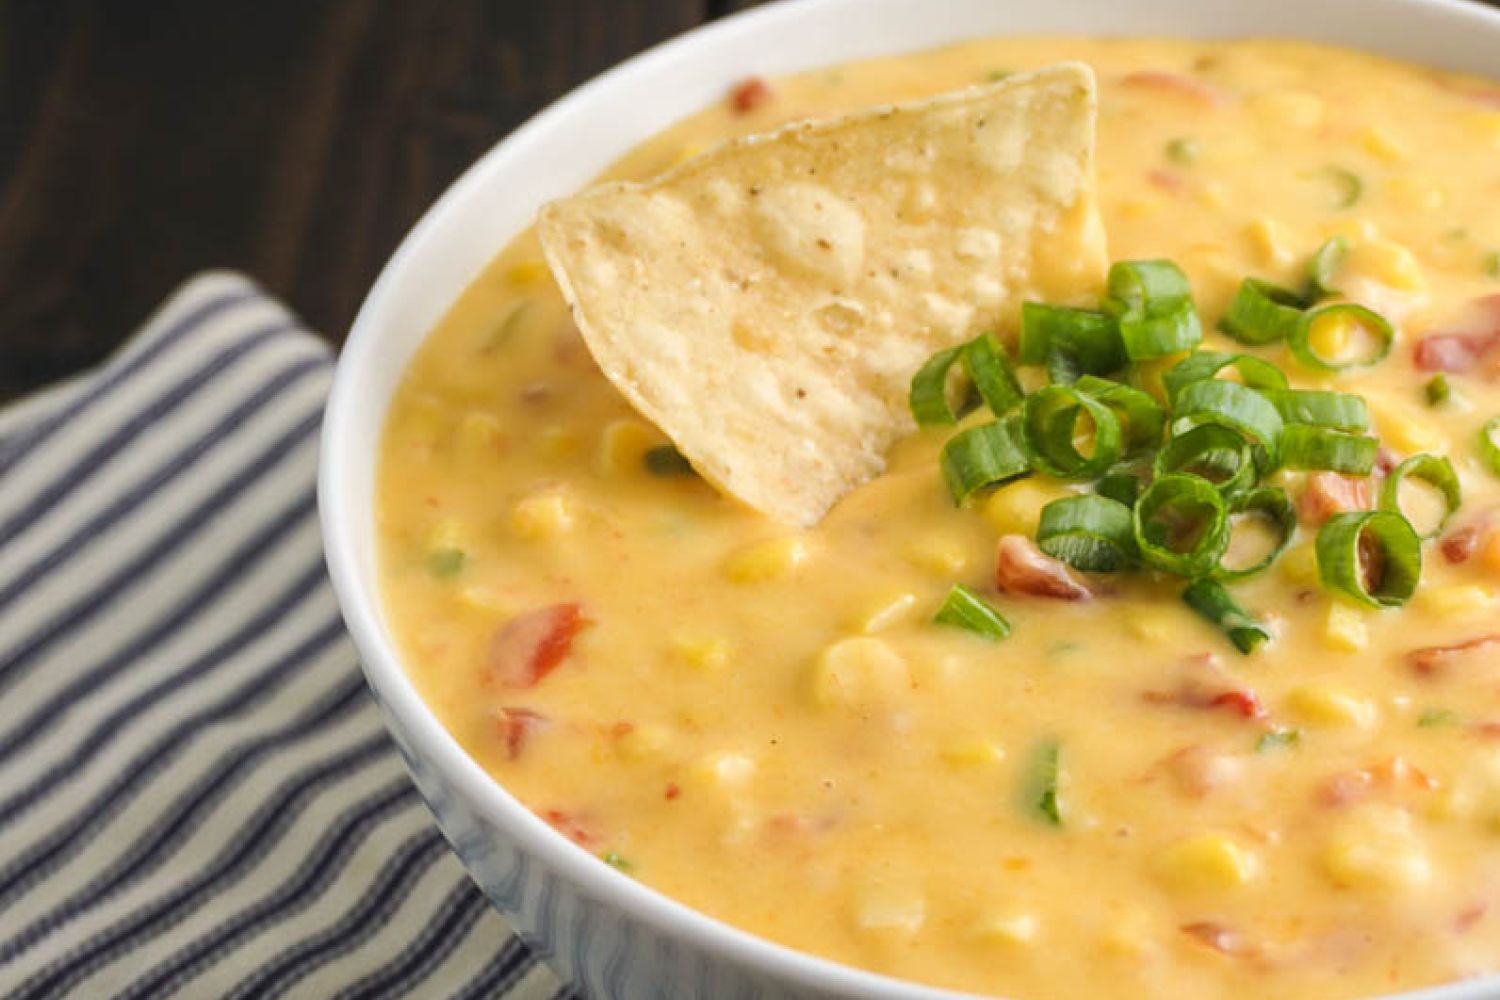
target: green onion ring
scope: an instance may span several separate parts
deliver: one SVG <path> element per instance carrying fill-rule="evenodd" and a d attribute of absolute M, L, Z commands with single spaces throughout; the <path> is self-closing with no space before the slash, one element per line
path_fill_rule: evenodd
<path fill-rule="evenodd" d="M 963 368 L 980 396 L 996 417 L 1002 417 L 1022 403 L 1024 395 L 1004 348 L 992 333 L 983 333 L 963 347 L 961 358 Z"/>
<path fill-rule="evenodd" d="M 1010 636 L 1011 626 L 1001 613 L 968 588 L 960 584 L 954 584 L 933 619 L 935 623 L 950 625 L 963 629 L 991 641 L 998 641 Z"/>
<path fill-rule="evenodd" d="M 1287 424 L 1281 436 L 1281 460 L 1283 466 L 1290 469 L 1334 471 L 1345 475 L 1366 476 L 1372 471 L 1379 449 L 1379 441 L 1374 437 L 1351 434 L 1329 428 L 1302 424 Z"/>
<path fill-rule="evenodd" d="M 1194 348 L 1202 339 L 1201 325 L 1192 298 L 1190 285 L 1184 273 L 1175 263 L 1166 260 L 1119 261 L 1110 268 L 1108 278 L 1108 308 L 1118 319 L 1120 337 L 1128 359 L 1139 360 L 1177 353 Z"/>
<path fill-rule="evenodd" d="M 1180 391 L 1175 403 L 1172 431 L 1176 434 L 1184 433 L 1193 427 L 1208 423 L 1220 424 L 1238 432 L 1250 440 L 1255 449 L 1256 462 L 1263 474 L 1279 465 L 1279 443 L 1285 425 L 1273 404 L 1258 392 L 1245 386 L 1217 379 L 1208 379 L 1188 384 Z"/>
<path fill-rule="evenodd" d="M 1184 387 L 1195 382 L 1214 378 L 1226 368 L 1232 368 L 1239 374 L 1242 384 L 1263 392 L 1287 390 L 1289 384 L 1286 376 L 1279 368 L 1263 359 L 1249 355 L 1214 351 L 1196 351 L 1162 374 L 1162 383 L 1170 402 L 1174 401 Z"/>
<path fill-rule="evenodd" d="M 1235 499 L 1231 513 L 1231 542 L 1234 528 L 1233 514 L 1253 514 L 1261 516 L 1275 527 L 1278 533 L 1276 545 L 1257 563 L 1236 569 L 1224 565 L 1222 559 L 1213 574 L 1214 579 L 1226 581 L 1242 579 L 1265 570 L 1279 558 L 1291 541 L 1297 527 L 1296 508 L 1285 491 L 1278 487 L 1260 487 Z"/>
<path fill-rule="evenodd" d="M 1132 565 L 1136 559 L 1131 510 L 1129 506 L 1104 496 L 1083 494 L 1055 500 L 1042 508 L 1036 538 L 1039 549 L 1077 569 L 1090 572 L 1114 572 Z"/>
<path fill-rule="evenodd" d="M 1361 177 L 1353 171 L 1343 167 L 1330 165 L 1325 170 L 1326 175 L 1336 182 L 1341 189 L 1339 197 L 1335 204 L 1337 208 L 1349 208 L 1356 204 L 1362 196 L 1364 191 L 1364 183 Z"/>
<path fill-rule="evenodd" d="M 1235 296 L 1218 325 L 1220 330 L 1234 339 L 1249 345 L 1263 345 L 1284 340 L 1295 326 L 1305 306 L 1302 297 L 1296 293 L 1260 279 L 1246 278 L 1242 282 Z"/>
<path fill-rule="evenodd" d="M 1253 652 L 1259 644 L 1271 638 L 1271 633 L 1266 627 L 1243 610 L 1219 581 L 1205 578 L 1195 581 L 1184 590 L 1182 597 L 1185 603 L 1196 612 L 1221 629 L 1240 652 L 1247 655 Z"/>
<path fill-rule="evenodd" d="M 1438 372 L 1429 379 L 1424 387 L 1424 394 L 1428 405 L 1432 407 L 1440 406 L 1452 399 L 1452 387 L 1444 372 Z"/>
<path fill-rule="evenodd" d="M 1307 310 L 1302 314 L 1297 325 L 1288 336 L 1287 343 L 1293 355 L 1306 366 L 1319 370 L 1334 371 L 1376 365 L 1388 355 L 1394 343 L 1395 331 L 1390 323 L 1374 311 L 1353 302 L 1342 302 Z M 1340 313 L 1348 313 L 1378 339 L 1376 352 L 1370 358 L 1348 362 L 1330 361 L 1317 354 L 1310 343 L 1311 330 L 1320 319 Z"/>
<path fill-rule="evenodd" d="M 1421 539 L 1402 515 L 1384 510 L 1336 513 L 1321 528 L 1315 542 L 1320 576 L 1324 586 L 1371 607 L 1394 607 L 1405 603 L 1415 591 L 1421 576 Z"/>
<path fill-rule="evenodd" d="M 1257 468 L 1251 444 L 1237 431 L 1219 424 L 1207 423 L 1190 429 L 1169 439 L 1156 456 L 1153 466 L 1154 476 L 1159 477 L 1174 473 L 1187 473 L 1209 481 L 1227 498 L 1252 487 L 1257 477 Z"/>
<path fill-rule="evenodd" d="M 1314 301 L 1339 294 L 1338 290 L 1332 284 L 1333 279 L 1348 253 L 1349 247 L 1348 240 L 1343 236 L 1334 236 L 1325 241 L 1315 253 L 1309 263 L 1307 300 Z"/>
<path fill-rule="evenodd" d="M 953 425 L 977 404 L 966 397 L 964 402 L 957 409 L 949 403 L 948 380 L 950 369 L 965 351 L 965 344 L 938 352 L 929 358 L 913 377 L 909 393 L 909 405 L 912 415 L 919 427 L 928 427 Z"/>
<path fill-rule="evenodd" d="M 1159 446 L 1166 419 L 1165 411 L 1150 394 L 1127 385 L 1085 374 L 1075 383 L 1074 388 L 1089 395 L 1108 406 L 1121 421 L 1123 429 L 1123 453 L 1127 458 Z"/>
<path fill-rule="evenodd" d="M 1054 385 L 1041 388 L 1026 398 L 1022 416 L 1023 442 L 1030 465 L 1058 479 L 1085 480 L 1096 478 L 1113 466 L 1120 455 L 1122 438 L 1120 422 L 1110 407 L 1074 387 Z M 1086 413 L 1094 424 L 1094 453 L 1091 458 L 1079 452 L 1073 443 L 1080 413 Z"/>
<path fill-rule="evenodd" d="M 1401 482 L 1408 477 L 1420 479 L 1430 484 L 1442 493 L 1445 504 L 1444 516 L 1433 530 L 1420 536 L 1425 539 L 1434 537 L 1440 533 L 1462 504 L 1462 493 L 1460 483 L 1452 464 L 1447 458 L 1430 454 L 1417 454 L 1406 459 L 1392 470 L 1382 485 L 1379 502 L 1380 509 L 1403 515 L 1400 505 L 1399 491 Z"/>
<path fill-rule="evenodd" d="M 1350 432 L 1365 431 L 1369 425 L 1368 409 L 1363 397 L 1353 394 L 1314 390 L 1271 390 L 1262 393 L 1273 403 L 1286 424 L 1303 424 Z"/>
<path fill-rule="evenodd" d="M 1478 446 L 1480 458 L 1487 468 L 1495 475 L 1500 476 L 1500 415 L 1486 422 L 1480 430 L 1478 437 Z"/>
<path fill-rule="evenodd" d="M 1126 358 L 1114 317 L 1102 312 L 1028 302 L 1022 305 L 1018 359 L 1023 364 L 1052 364 L 1054 357 L 1077 373 L 1107 374 L 1124 366 Z"/>
<path fill-rule="evenodd" d="M 1134 507 L 1144 487 L 1142 476 L 1129 472 L 1110 472 L 1095 482 L 1094 488 L 1097 495 L 1111 499 L 1130 508 Z"/>
<path fill-rule="evenodd" d="M 1170 474 L 1156 480 L 1141 496 L 1133 511 L 1133 527 L 1138 549 L 1144 562 L 1160 570 L 1191 578 L 1207 575 L 1216 567 L 1229 542 L 1228 511 L 1224 500 L 1214 485 L 1199 477 L 1183 474 Z M 1174 538 L 1185 524 L 1191 530 L 1181 538 Z"/>
<path fill-rule="evenodd" d="M 1012 420 L 1004 423 L 996 421 L 965 429 L 950 439 L 943 448 L 940 457 L 940 465 L 945 482 L 956 504 L 961 506 L 977 493 L 1020 477 L 1030 471 L 1030 464 L 1020 443 L 1017 424 Z"/>

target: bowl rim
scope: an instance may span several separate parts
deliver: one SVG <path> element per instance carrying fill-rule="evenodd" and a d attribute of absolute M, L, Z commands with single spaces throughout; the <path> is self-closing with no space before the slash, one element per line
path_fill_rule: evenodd
<path fill-rule="evenodd" d="M 322 427 L 317 489 L 320 521 L 330 579 L 365 674 L 384 712 L 397 719 L 419 757 L 429 762 L 484 819 L 507 832 L 522 852 L 532 855 L 590 899 L 609 906 L 665 936 L 803 989 L 882 1000 L 986 1000 L 981 996 L 902 979 L 839 962 L 772 941 L 693 908 L 606 865 L 534 814 L 465 752 L 418 693 L 380 619 L 379 595 L 363 586 L 358 568 L 360 540 L 340 512 L 372 499 L 355 491 L 341 474 L 362 387 L 358 374 L 378 361 L 380 316 L 398 293 L 399 277 L 425 249 L 429 234 L 484 184 L 506 156 L 526 154 L 526 146 L 576 109 L 594 102 L 626 77 L 642 73 L 715 40 L 775 22 L 795 23 L 811 8 L 854 8 L 861 0 L 776 0 L 685 31 L 634 55 L 564 94 L 502 137 L 456 179 L 409 230 L 379 274 L 356 315 L 337 368 Z M 1464 0 L 1366 0 L 1373 16 L 1379 8 L 1411 8 L 1471 19 L 1476 28 L 1500 38 L 1500 10 Z M 1409 1000 L 1478 1000 L 1483 989 L 1500 985 L 1500 978 L 1489 977 L 1401 994 Z M 512 231 L 494 245 L 502 247 L 517 234 Z"/>

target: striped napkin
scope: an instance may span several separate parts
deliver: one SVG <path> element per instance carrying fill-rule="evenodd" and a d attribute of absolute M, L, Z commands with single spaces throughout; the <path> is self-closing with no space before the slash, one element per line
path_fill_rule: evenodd
<path fill-rule="evenodd" d="M 532 1000 L 568 995 L 484 901 L 428 817 L 370 701 L 325 574 L 315 513 L 316 437 L 332 367 L 327 349 L 242 276 L 213 272 L 192 280 L 168 301 L 133 340 L 101 368 L 0 413 L 0 993 L 10 997 L 499 997 Z"/>

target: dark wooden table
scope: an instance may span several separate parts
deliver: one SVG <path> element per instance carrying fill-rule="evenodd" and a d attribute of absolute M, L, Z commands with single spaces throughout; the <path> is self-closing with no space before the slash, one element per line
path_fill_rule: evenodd
<path fill-rule="evenodd" d="M 718 0 L 0 0 L 0 401 L 95 363 L 110 350 L 182 279 L 203 267 L 228 266 L 250 273 L 332 341 L 340 342 L 365 291 L 403 233 L 454 178 L 494 142 L 559 94 L 647 46 L 749 3 Z"/>

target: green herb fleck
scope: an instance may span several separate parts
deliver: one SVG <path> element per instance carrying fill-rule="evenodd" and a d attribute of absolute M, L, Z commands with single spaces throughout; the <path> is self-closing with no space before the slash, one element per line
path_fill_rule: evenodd
<path fill-rule="evenodd" d="M 666 477 L 695 475 L 694 470 L 686 458 L 672 445 L 668 444 L 647 450 L 643 456 L 643 464 L 650 473 L 657 476 Z"/>
<path fill-rule="evenodd" d="M 620 871 L 627 874 L 633 872 L 635 867 L 633 863 L 615 851 L 611 850 L 605 852 L 601 855 L 601 859 L 607 864 Z"/>
<path fill-rule="evenodd" d="M 1437 728 L 1451 726 L 1457 724 L 1459 720 L 1457 713 L 1449 709 L 1441 708 L 1428 708 L 1421 713 L 1417 720 L 1417 726 L 1423 728 Z"/>
<path fill-rule="evenodd" d="M 1035 807 L 1045 821 L 1054 826 L 1063 826 L 1063 819 L 1059 792 L 1060 774 L 1060 743 L 1055 740 L 1047 740 L 1038 747 L 1034 764 Z"/>
<path fill-rule="evenodd" d="M 480 349 L 480 354 L 489 354 L 506 346 L 514 339 L 531 307 L 531 301 L 525 300 L 514 306 L 483 340 Z"/>
<path fill-rule="evenodd" d="M 1197 161 L 1201 152 L 1199 144 L 1194 138 L 1180 137 L 1170 141 L 1166 146 L 1165 150 L 1167 158 L 1178 165 L 1189 166 Z"/>
<path fill-rule="evenodd" d="M 1451 398 L 1452 390 L 1450 383 L 1443 373 L 1438 373 L 1428 380 L 1424 388 L 1425 396 L 1429 406 L 1438 406 L 1446 402 Z"/>
<path fill-rule="evenodd" d="M 1264 732 L 1255 742 L 1255 752 L 1266 752 L 1274 749 L 1294 746 L 1300 743 L 1301 731 L 1295 728 L 1276 728 Z"/>
<path fill-rule="evenodd" d="M 1488 277 L 1500 279 L 1500 249 L 1492 250 L 1485 254 L 1482 261 L 1482 270 Z"/>
<path fill-rule="evenodd" d="M 992 69 L 985 74 L 984 79 L 988 82 L 998 82 L 1012 75 L 1014 71 L 1005 69 Z"/>
<path fill-rule="evenodd" d="M 1351 207 L 1359 202 L 1364 192 L 1364 183 L 1361 177 L 1349 169 L 1337 166 L 1331 166 L 1325 169 L 1325 175 L 1332 179 L 1339 191 L 1334 207 L 1342 209 Z"/>
<path fill-rule="evenodd" d="M 466 552 L 457 548 L 443 548 L 430 553 L 428 559 L 428 568 L 433 575 L 442 579 L 449 579 L 459 574 L 466 566 L 468 562 L 468 556 Z"/>

